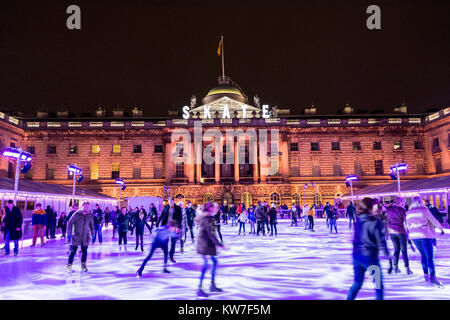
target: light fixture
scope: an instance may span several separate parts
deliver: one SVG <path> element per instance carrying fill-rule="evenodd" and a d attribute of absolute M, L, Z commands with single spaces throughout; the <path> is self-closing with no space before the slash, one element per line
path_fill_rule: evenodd
<path fill-rule="evenodd" d="M 82 173 L 82 169 L 79 167 L 75 165 L 69 164 L 67 168 L 67 170 L 73 174 L 78 175 L 80 175 Z"/>
<path fill-rule="evenodd" d="M 25 174 L 32 168 L 32 165 L 30 163 L 26 163 L 21 170 L 22 173 Z"/>

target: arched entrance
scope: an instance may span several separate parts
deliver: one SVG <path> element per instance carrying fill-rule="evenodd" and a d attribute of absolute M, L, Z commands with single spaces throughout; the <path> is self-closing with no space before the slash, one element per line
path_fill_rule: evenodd
<path fill-rule="evenodd" d="M 222 196 L 222 202 L 224 206 L 229 206 L 232 202 L 233 204 L 233 195 L 229 192 L 225 192 Z"/>
<path fill-rule="evenodd" d="M 205 193 L 203 196 L 203 203 L 208 203 L 206 202 L 212 201 L 210 202 L 214 201 L 214 197 L 213 194 L 209 193 Z"/>
<path fill-rule="evenodd" d="M 252 205 L 252 194 L 248 192 L 245 192 L 241 194 L 241 202 L 244 203 L 245 207 L 248 208 Z"/>
<path fill-rule="evenodd" d="M 275 192 L 270 195 L 270 203 L 275 203 L 277 207 L 280 205 L 280 195 L 277 193 Z"/>
<path fill-rule="evenodd" d="M 296 205 L 300 205 L 300 195 L 298 193 L 294 193 L 292 199 L 292 203 Z"/>

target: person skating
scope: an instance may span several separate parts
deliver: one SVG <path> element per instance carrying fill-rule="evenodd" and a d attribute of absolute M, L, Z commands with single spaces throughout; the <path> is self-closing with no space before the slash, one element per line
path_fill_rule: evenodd
<path fill-rule="evenodd" d="M 250 233 L 248 234 L 256 234 L 255 225 L 256 222 L 254 209 L 253 206 L 250 206 L 248 210 L 248 218 L 250 225 Z"/>
<path fill-rule="evenodd" d="M 184 207 L 183 209 L 183 203 L 179 201 L 178 205 L 180 208 L 182 213 L 182 217 L 181 224 L 179 227 L 180 231 L 179 240 L 180 238 L 180 249 L 182 255 L 184 252 L 184 245 L 186 241 L 187 235 L 187 220 L 186 211 Z"/>
<path fill-rule="evenodd" d="M 414 197 L 406 214 L 406 224 L 409 231 L 409 236 L 420 253 L 421 255 L 421 262 L 424 274 L 425 281 L 437 286 L 441 287 L 444 285 L 437 279 L 436 275 L 433 252 L 433 242 L 436 238 L 435 228 L 440 229 L 443 233 L 443 228 L 439 221 L 435 218 L 427 207 L 423 205 L 421 197 Z"/>
<path fill-rule="evenodd" d="M 331 226 L 330 225 L 329 216 L 333 214 L 331 214 L 332 209 L 331 211 L 331 206 L 328 201 L 327 203 L 326 201 L 326 204 L 323 209 L 323 212 L 325 212 L 326 222 L 327 228 Z"/>
<path fill-rule="evenodd" d="M 224 204 L 223 204 L 221 208 L 223 221 L 224 224 L 228 224 L 228 212 L 229 210 L 228 205 Z"/>
<path fill-rule="evenodd" d="M 329 207 L 326 211 L 325 209 L 326 214 L 327 224 L 330 228 L 330 234 L 332 234 L 333 228 L 334 227 L 336 234 L 337 232 L 337 228 L 336 224 L 337 218 L 337 210 L 335 207 L 331 208 L 332 207 L 327 204 Z M 325 208 L 327 207 L 326 205 Z"/>
<path fill-rule="evenodd" d="M 122 249 L 122 241 L 124 244 L 124 249 L 126 252 L 127 248 L 127 234 L 129 230 L 130 222 L 130 216 L 127 211 L 127 207 L 122 207 L 122 211 L 121 212 L 117 218 L 117 227 L 119 239 L 118 238 L 119 250 L 120 252 Z"/>
<path fill-rule="evenodd" d="M 170 221 L 174 220 L 177 224 L 177 228 L 180 228 L 182 223 L 182 215 L 181 208 L 175 204 L 173 197 L 169 197 L 169 203 L 164 208 L 159 218 L 157 224 L 157 228 L 161 223 L 161 226 L 165 226 Z M 169 240 L 171 241 L 170 249 L 169 253 L 170 259 L 173 263 L 177 263 L 174 258 L 176 242 L 178 237 L 173 237 Z"/>
<path fill-rule="evenodd" d="M 392 273 L 392 261 L 390 257 L 383 229 L 382 223 L 377 217 L 379 209 L 378 203 L 375 199 L 365 198 L 360 203 L 357 218 L 354 229 L 353 252 L 354 283 L 350 289 L 347 298 L 349 300 L 354 300 L 362 286 L 364 279 L 365 272 L 369 269 L 376 268 L 376 280 L 377 284 L 376 291 L 376 300 L 384 300 L 384 291 L 381 266 L 379 259 L 379 251 L 381 250 L 389 260 L 390 267 L 388 272 Z"/>
<path fill-rule="evenodd" d="M 350 203 L 347 207 L 346 214 L 349 220 L 349 229 L 351 229 L 353 224 L 355 223 L 356 209 L 353 203 L 354 202 L 350 202 Z"/>
<path fill-rule="evenodd" d="M 153 203 L 150 203 L 149 215 L 150 223 L 150 233 L 152 233 L 153 228 L 156 224 L 158 220 L 158 213 L 156 208 Z"/>
<path fill-rule="evenodd" d="M 297 208 L 294 203 L 293 205 L 292 203 L 291 211 L 290 209 L 291 221 L 291 226 L 290 224 L 291 228 L 293 226 L 297 226 Z"/>
<path fill-rule="evenodd" d="M 264 219 L 264 209 L 260 201 L 259 200 L 258 205 L 255 210 L 255 217 L 257 224 L 257 231 L 256 235 L 259 236 L 259 235 L 262 230 L 262 235 L 265 236 Z"/>
<path fill-rule="evenodd" d="M 310 231 L 314 232 L 314 222 L 315 208 L 315 204 L 313 204 L 309 209 L 307 213 L 308 219 L 308 227 Z"/>
<path fill-rule="evenodd" d="M 65 239 L 66 238 L 67 228 L 67 222 L 68 222 L 66 213 L 64 212 L 62 212 L 59 218 L 57 226 L 58 229 L 61 229 L 61 239 Z"/>
<path fill-rule="evenodd" d="M 305 226 L 304 230 L 308 230 L 309 228 L 309 217 L 308 219 L 309 206 L 306 204 L 305 203 L 303 207 L 303 211 L 302 213 L 304 217 L 304 222 Z"/>
<path fill-rule="evenodd" d="M 151 258 L 156 249 L 161 248 L 164 253 L 164 264 L 163 273 L 171 273 L 167 268 L 168 256 L 168 246 L 169 238 L 177 237 L 179 233 L 177 226 L 177 221 L 171 220 L 164 226 L 160 228 L 157 228 L 155 237 L 154 237 L 149 255 L 145 258 L 141 266 L 137 272 L 137 277 L 141 278 L 144 269 L 146 265 Z"/>
<path fill-rule="evenodd" d="M 190 202 L 188 199 L 186 206 L 186 212 L 187 226 L 188 226 L 192 242 L 193 244 L 194 242 L 194 233 L 193 229 L 194 225 L 194 220 L 196 215 L 195 210 L 192 206 L 191 200 Z M 219 219 L 220 221 L 220 216 Z"/>
<path fill-rule="evenodd" d="M 232 203 L 231 205 L 229 214 L 231 219 L 231 226 L 233 226 L 237 225 L 237 209 L 235 205 L 235 204 Z"/>
<path fill-rule="evenodd" d="M 117 218 L 121 215 L 121 211 L 118 206 L 115 206 L 113 211 L 111 213 L 111 223 L 113 227 L 113 232 L 112 239 L 116 238 L 115 237 L 115 233 L 117 232 L 118 228 Z"/>
<path fill-rule="evenodd" d="M 220 210 L 219 211 L 214 217 L 215 221 L 216 230 L 221 242 L 223 242 L 223 239 L 221 231 Z"/>
<path fill-rule="evenodd" d="M 109 224 L 111 216 L 111 211 L 110 213 L 109 207 L 106 207 L 104 211 L 105 224 L 105 228 L 107 228 Z"/>
<path fill-rule="evenodd" d="M 19 208 L 13 205 L 13 200 L 7 200 L 5 208 L 5 215 L 2 221 L 3 229 L 4 227 L 5 236 L 4 240 L 5 244 L 5 256 L 8 256 L 10 253 L 10 241 L 14 241 L 14 256 L 18 256 L 19 241 L 22 237 L 22 226 L 23 220 L 21 212 Z"/>
<path fill-rule="evenodd" d="M 389 235 L 394 247 L 393 264 L 395 273 L 400 273 L 400 270 L 398 266 L 399 257 L 401 251 L 406 271 L 406 273 L 409 275 L 413 274 L 409 267 L 409 262 L 407 250 L 408 235 L 407 231 L 405 227 L 406 215 L 406 211 L 404 208 L 405 204 L 405 200 L 401 197 L 397 197 L 394 201 L 393 205 L 387 208 L 386 213 L 386 226 L 387 234 Z"/>
<path fill-rule="evenodd" d="M 238 219 L 239 223 L 239 230 L 238 235 L 242 234 L 241 233 L 241 230 L 243 230 L 243 234 L 245 235 L 245 223 L 247 222 L 248 218 L 247 208 L 246 210 L 244 206 Z"/>
<path fill-rule="evenodd" d="M 270 221 L 270 226 L 271 230 L 270 236 L 273 236 L 275 230 L 275 236 L 277 236 L 277 211 L 275 203 L 271 203 L 271 208 L 268 213 Z"/>
<path fill-rule="evenodd" d="M 79 246 L 81 246 L 82 255 L 81 259 L 82 267 L 82 271 L 86 272 L 88 271 L 86 263 L 87 261 L 87 254 L 88 246 L 91 240 L 91 235 L 93 238 L 95 232 L 93 218 L 89 202 L 84 202 L 81 209 L 74 213 L 68 223 L 67 237 L 71 244 L 71 248 L 69 257 L 68 261 L 67 272 L 72 272 L 72 266 L 75 255 Z"/>
<path fill-rule="evenodd" d="M 45 210 L 47 219 L 46 220 L 47 224 L 46 229 L 46 238 L 49 239 L 53 239 L 55 238 L 56 220 L 57 216 L 56 212 L 52 209 L 50 205 L 49 204 Z"/>
<path fill-rule="evenodd" d="M 45 246 L 44 234 L 44 230 L 47 224 L 46 219 L 46 213 L 44 209 L 43 211 L 41 204 L 37 203 L 32 215 L 32 220 L 33 234 L 32 243 L 31 247 L 35 247 L 37 239 L 39 233 L 41 246 Z"/>
<path fill-rule="evenodd" d="M 269 206 L 267 202 L 265 200 L 263 206 L 264 212 L 264 222 L 263 227 L 265 226 L 267 229 L 267 233 L 268 235 L 270 231 L 269 222 Z"/>
<path fill-rule="evenodd" d="M 102 230 L 104 222 L 104 215 L 101 209 L 98 204 L 95 204 L 95 207 L 93 211 L 93 216 L 95 232 L 93 237 L 92 240 L 92 244 L 94 244 L 96 240 L 97 236 L 98 236 L 99 243 L 102 244 Z"/>
<path fill-rule="evenodd" d="M 144 251 L 143 244 L 143 238 L 145 227 L 146 225 L 149 230 L 150 230 L 150 226 L 148 226 L 145 222 L 145 216 L 144 212 L 141 211 L 138 216 L 133 222 L 132 227 L 131 225 L 131 230 L 135 232 L 136 238 L 136 245 L 135 250 L 137 250 L 140 243 L 141 249 L 141 251 Z"/>
<path fill-rule="evenodd" d="M 197 244 L 198 245 L 197 252 L 203 257 L 203 267 L 201 273 L 198 294 L 199 296 L 208 297 L 207 293 L 203 291 L 202 285 L 208 266 L 208 260 L 211 256 L 212 263 L 211 278 L 212 276 L 210 290 L 212 292 L 222 292 L 223 290 L 216 287 L 215 280 L 215 275 L 218 261 L 216 257 L 217 253 L 216 247 L 219 246 L 224 249 L 225 249 L 224 245 L 216 238 L 215 231 L 215 220 L 213 217 L 219 212 L 219 207 L 217 203 L 207 202 L 204 206 L 202 215 L 196 217 L 195 221 L 200 227 Z"/>

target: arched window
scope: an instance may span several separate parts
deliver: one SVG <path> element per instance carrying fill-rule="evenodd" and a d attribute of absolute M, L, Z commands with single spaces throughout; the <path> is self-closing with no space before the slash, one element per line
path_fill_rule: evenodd
<path fill-rule="evenodd" d="M 252 194 L 248 192 L 243 192 L 241 196 L 241 202 L 243 202 L 246 208 L 249 208 L 252 203 Z"/>
<path fill-rule="evenodd" d="M 298 193 L 294 193 L 296 194 L 293 194 L 293 204 L 298 205 L 300 205 L 300 195 Z"/>
<path fill-rule="evenodd" d="M 280 195 L 278 193 L 274 192 L 275 193 L 272 193 L 270 197 L 270 201 L 271 203 L 275 203 L 278 207 L 280 204 Z"/>
<path fill-rule="evenodd" d="M 214 201 L 214 197 L 213 194 L 209 193 L 207 193 L 203 195 L 203 203 L 207 203 L 209 201 Z"/>

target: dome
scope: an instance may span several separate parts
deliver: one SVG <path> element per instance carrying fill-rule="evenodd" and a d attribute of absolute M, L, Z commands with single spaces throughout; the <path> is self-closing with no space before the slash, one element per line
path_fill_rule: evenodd
<path fill-rule="evenodd" d="M 202 100 L 203 104 L 207 104 L 211 102 L 219 99 L 225 96 L 229 97 L 232 99 L 239 101 L 243 103 L 247 103 L 247 98 L 243 92 L 238 85 L 234 83 L 229 77 L 219 77 L 219 81 L 218 85 L 210 90 L 207 94 Z"/>

